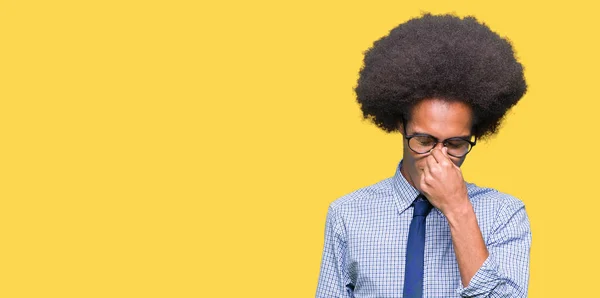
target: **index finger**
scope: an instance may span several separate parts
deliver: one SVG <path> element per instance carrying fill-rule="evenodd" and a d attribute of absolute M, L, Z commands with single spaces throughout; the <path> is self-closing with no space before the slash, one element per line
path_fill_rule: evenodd
<path fill-rule="evenodd" d="M 445 161 L 449 161 L 450 160 L 449 157 L 442 152 L 443 148 L 442 150 L 437 149 L 433 149 L 431 152 L 431 154 L 437 162 L 437 163 L 441 163 Z"/>

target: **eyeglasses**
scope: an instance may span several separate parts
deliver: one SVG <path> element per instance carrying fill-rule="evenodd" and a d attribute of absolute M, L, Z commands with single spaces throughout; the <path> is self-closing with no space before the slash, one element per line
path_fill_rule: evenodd
<path fill-rule="evenodd" d="M 413 151 L 418 154 L 424 154 L 428 153 L 435 148 L 438 143 L 442 143 L 447 149 L 447 154 L 455 157 L 460 158 L 464 156 L 469 153 L 472 147 L 476 145 L 476 138 L 474 141 L 468 140 L 464 138 L 459 137 L 455 137 L 440 141 L 436 138 L 430 135 L 426 134 L 415 134 L 411 135 L 407 135 L 406 138 L 408 143 L 408 147 Z"/>
<path fill-rule="evenodd" d="M 406 120 L 403 119 L 403 125 L 404 135 L 407 140 L 408 146 L 412 151 L 418 154 L 425 154 L 430 152 L 436 147 L 438 143 L 442 143 L 447 149 L 448 155 L 458 158 L 462 158 L 471 151 L 472 147 L 476 145 L 477 137 L 470 137 L 474 139 L 472 140 L 462 137 L 454 137 L 441 141 L 431 135 L 418 133 L 411 135 L 407 135 L 406 130 Z"/>

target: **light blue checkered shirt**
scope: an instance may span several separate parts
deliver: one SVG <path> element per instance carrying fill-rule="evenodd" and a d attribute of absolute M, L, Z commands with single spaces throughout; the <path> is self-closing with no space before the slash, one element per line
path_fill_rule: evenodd
<path fill-rule="evenodd" d="M 412 203 L 420 193 L 409 184 L 400 172 L 401 161 L 394 176 L 341 197 L 330 205 L 326 221 L 324 249 L 316 297 L 370 297 L 377 298 L 402 296 L 404 280 L 406 249 L 409 227 L 413 214 Z M 482 188 L 467 182 L 468 196 L 473 206 L 489 255 L 466 288 L 462 284 L 447 220 L 439 210 L 434 208 L 427 217 L 424 264 L 424 286 L 423 297 L 527 297 L 531 235 L 529 220 L 522 202 L 514 197 L 489 188 Z"/>

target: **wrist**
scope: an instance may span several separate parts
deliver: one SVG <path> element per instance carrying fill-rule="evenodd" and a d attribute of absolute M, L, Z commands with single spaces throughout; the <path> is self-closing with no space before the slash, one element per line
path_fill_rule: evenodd
<path fill-rule="evenodd" d="M 457 205 L 447 209 L 444 213 L 444 215 L 447 219 L 451 227 L 459 224 L 462 222 L 469 221 L 475 217 L 474 210 L 471 203 L 468 199 L 463 203 Z"/>

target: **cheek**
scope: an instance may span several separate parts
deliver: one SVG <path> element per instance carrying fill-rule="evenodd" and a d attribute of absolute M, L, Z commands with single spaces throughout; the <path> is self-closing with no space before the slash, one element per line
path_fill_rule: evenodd
<path fill-rule="evenodd" d="M 426 163 L 426 155 L 417 155 L 419 156 L 414 156 L 412 157 L 415 164 L 417 165 L 421 165 Z"/>
<path fill-rule="evenodd" d="M 461 166 L 463 163 L 465 159 L 464 157 L 462 158 L 457 158 L 451 157 L 451 159 L 453 162 L 457 167 L 461 167 Z"/>
<path fill-rule="evenodd" d="M 420 173 L 422 168 L 423 169 L 426 165 L 427 164 L 426 157 L 429 155 L 420 155 L 416 156 L 412 156 L 412 160 L 414 165 L 415 165 L 414 167 L 418 174 L 419 173 Z"/>

